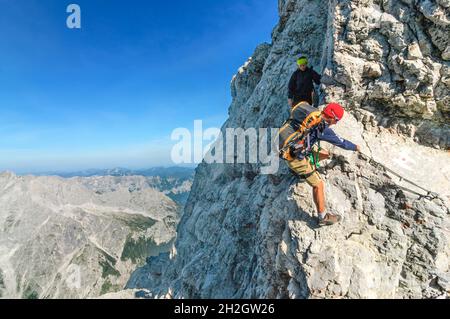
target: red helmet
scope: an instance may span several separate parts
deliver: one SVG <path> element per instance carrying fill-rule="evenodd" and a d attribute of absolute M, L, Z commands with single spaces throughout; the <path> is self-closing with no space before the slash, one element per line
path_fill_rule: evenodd
<path fill-rule="evenodd" d="M 331 103 L 327 105 L 323 111 L 323 114 L 330 118 L 334 118 L 337 121 L 341 120 L 344 114 L 344 110 L 342 106 L 336 103 Z"/>

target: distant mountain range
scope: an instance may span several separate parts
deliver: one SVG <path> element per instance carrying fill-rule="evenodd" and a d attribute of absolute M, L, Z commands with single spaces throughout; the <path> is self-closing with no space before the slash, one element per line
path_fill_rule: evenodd
<path fill-rule="evenodd" d="M 188 179 L 192 178 L 194 173 L 195 168 L 183 167 L 157 167 L 145 169 L 139 169 L 135 170 L 124 168 L 117 167 L 112 169 L 89 169 L 80 171 L 70 172 L 52 172 L 34 173 L 31 175 L 40 176 L 59 176 L 64 178 L 79 177 L 106 176 L 147 176 L 145 177 L 154 176 L 158 176 L 162 178 L 166 178 L 171 177 L 179 179 L 183 178 Z"/>
<path fill-rule="evenodd" d="M 64 178 L 56 176 L 18 176 L 12 173 L 0 173 L 0 298 L 79 298 L 96 297 L 107 293 L 121 290 L 128 280 L 131 273 L 149 257 L 169 250 L 176 235 L 176 228 L 181 213 L 180 206 L 155 187 L 161 177 L 127 176 L 99 176 Z M 190 181 L 186 181 L 171 191 L 179 194 L 190 189 Z"/>
<path fill-rule="evenodd" d="M 57 176 L 65 178 L 84 177 L 109 176 L 117 177 L 136 176 L 141 176 L 145 177 L 149 187 L 154 188 L 163 193 L 176 202 L 179 206 L 184 206 L 188 198 L 190 189 L 193 181 L 195 170 L 194 168 L 184 167 L 157 167 L 145 169 L 139 169 L 135 170 L 117 167 L 119 168 L 107 169 L 91 169 L 73 172 L 45 172 L 31 175 L 38 176 Z"/>
<path fill-rule="evenodd" d="M 78 298 L 97 297 L 101 295 L 122 290 L 134 270 L 145 262 L 147 257 L 169 251 L 176 236 L 176 228 L 193 182 L 194 169 L 181 167 L 132 170 L 123 168 L 107 169 L 97 169 L 68 173 L 47 173 L 19 176 L 9 172 L 0 173 L 0 298 Z"/>

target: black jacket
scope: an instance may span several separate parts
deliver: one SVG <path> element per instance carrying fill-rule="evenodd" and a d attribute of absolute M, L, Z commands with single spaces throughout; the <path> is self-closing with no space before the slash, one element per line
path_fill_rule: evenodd
<path fill-rule="evenodd" d="M 312 104 L 312 94 L 314 89 L 313 82 L 318 85 L 320 84 L 321 76 L 311 68 L 308 67 L 304 72 L 298 69 L 294 72 L 290 79 L 289 84 L 288 98 L 293 99 L 295 104 L 302 101 L 306 101 Z"/>

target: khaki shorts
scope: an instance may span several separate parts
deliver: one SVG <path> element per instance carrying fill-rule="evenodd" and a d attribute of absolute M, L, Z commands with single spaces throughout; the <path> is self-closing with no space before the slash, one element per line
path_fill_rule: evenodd
<path fill-rule="evenodd" d="M 307 182 L 310 186 L 315 187 L 319 185 L 322 181 L 320 175 L 311 164 L 309 160 L 309 158 L 304 158 L 306 159 L 300 160 L 296 159 L 287 163 L 290 169 L 296 173 L 298 175 L 305 178 Z"/>

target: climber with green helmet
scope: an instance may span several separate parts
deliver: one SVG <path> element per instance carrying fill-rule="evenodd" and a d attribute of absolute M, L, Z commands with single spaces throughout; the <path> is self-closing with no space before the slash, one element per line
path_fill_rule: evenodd
<path fill-rule="evenodd" d="M 289 81 L 288 100 L 289 106 L 292 107 L 303 101 L 309 103 L 307 104 L 313 105 L 314 86 L 313 83 L 320 85 L 321 81 L 321 77 L 318 73 L 308 66 L 308 60 L 306 56 L 301 56 L 297 61 L 298 69 L 294 72 Z"/>

